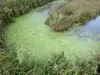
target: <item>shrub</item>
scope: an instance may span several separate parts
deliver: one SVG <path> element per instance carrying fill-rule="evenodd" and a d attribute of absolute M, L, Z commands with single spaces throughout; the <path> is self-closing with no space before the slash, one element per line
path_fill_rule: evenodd
<path fill-rule="evenodd" d="M 79 24 L 83 25 L 89 20 L 93 19 L 99 15 L 100 13 L 100 7 L 99 9 L 100 5 L 100 1 L 98 0 L 92 0 L 94 1 L 90 0 L 73 0 L 69 2 L 68 2 L 62 6 L 62 8 L 54 9 L 57 11 L 52 11 L 51 9 L 50 14 L 46 22 L 47 25 L 55 31 L 62 31 L 67 30 L 72 27 L 75 23 L 79 23 Z"/>

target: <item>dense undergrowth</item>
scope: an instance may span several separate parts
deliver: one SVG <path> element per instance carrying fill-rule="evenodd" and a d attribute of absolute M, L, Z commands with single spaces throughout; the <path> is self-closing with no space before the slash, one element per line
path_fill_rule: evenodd
<path fill-rule="evenodd" d="M 5 2 L 3 6 L 1 6 L 0 13 L 0 18 L 4 24 L 5 23 L 13 22 L 13 17 L 19 16 L 29 12 L 31 9 L 41 6 L 49 2 L 53 1 L 55 0 L 5 0 Z"/>
<path fill-rule="evenodd" d="M 60 7 L 54 11 L 51 12 L 46 22 L 47 25 L 55 31 L 63 31 L 67 30 L 71 27 L 77 23 L 80 25 L 83 25 L 88 21 L 97 17 L 100 13 L 100 7 L 99 9 L 100 5 L 100 0 L 71 0 L 70 2 L 66 2 L 62 7 Z"/>
<path fill-rule="evenodd" d="M 0 52 L 0 75 L 99 75 L 97 71 L 98 67 L 98 63 L 100 62 L 100 58 L 98 58 L 94 57 L 89 60 L 82 60 L 78 58 L 77 59 L 74 65 L 73 63 L 72 63 L 70 59 L 66 59 L 64 55 L 64 52 L 63 52 L 60 54 L 53 54 L 49 61 L 45 63 L 39 62 L 34 60 L 30 63 L 27 63 L 27 65 L 24 61 L 22 65 L 18 63 L 20 62 L 16 59 L 16 54 L 15 54 L 11 52 Z"/>

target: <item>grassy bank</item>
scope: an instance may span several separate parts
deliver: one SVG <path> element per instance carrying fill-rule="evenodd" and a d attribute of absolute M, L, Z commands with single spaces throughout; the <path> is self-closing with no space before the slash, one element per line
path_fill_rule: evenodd
<path fill-rule="evenodd" d="M 95 18 L 96 17 L 100 14 L 100 7 L 99 9 L 100 5 L 100 1 L 98 0 L 74 0 L 70 1 L 66 3 L 61 7 L 57 7 L 59 8 L 54 11 L 51 10 L 51 12 L 46 22 L 47 25 L 55 31 L 63 31 L 67 30 L 75 24 L 77 23 L 81 25 L 83 25 L 88 21 Z"/>
<path fill-rule="evenodd" d="M 44 63 L 36 61 L 35 60 L 30 63 L 30 62 L 26 64 L 25 61 L 22 65 L 18 63 L 20 62 L 16 59 L 16 54 L 15 54 L 11 52 L 0 52 L 0 74 L 3 75 L 100 75 L 97 73 L 98 65 L 99 61 L 100 63 L 100 58 L 94 57 L 89 60 L 82 60 L 78 58 L 75 63 L 75 64 L 72 63 L 70 59 L 66 59 L 64 56 L 64 55 L 63 51 L 61 54 L 53 54 L 49 61 L 46 63 Z"/>

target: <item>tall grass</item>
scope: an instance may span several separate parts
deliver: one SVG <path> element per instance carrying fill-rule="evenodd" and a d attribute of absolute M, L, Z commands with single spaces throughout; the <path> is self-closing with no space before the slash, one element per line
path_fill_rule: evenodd
<path fill-rule="evenodd" d="M 32 64 L 24 63 L 22 65 L 20 64 L 19 63 L 18 59 L 16 59 L 16 54 L 11 52 L 0 52 L 0 75 L 98 75 L 97 68 L 98 70 L 98 62 L 100 62 L 100 59 L 97 60 L 96 58 L 93 58 L 89 60 L 85 60 L 77 59 L 74 65 L 73 63 L 72 63 L 70 59 L 65 58 L 63 51 L 61 54 L 53 54 L 49 61 L 45 63 L 34 61 L 30 63 Z"/>
<path fill-rule="evenodd" d="M 2 21 L 6 23 L 13 22 L 13 17 L 19 16 L 29 12 L 31 9 L 41 6 L 49 2 L 53 1 L 55 0 L 5 0 L 5 2 L 1 8 L 0 9 L 0 17 L 1 21 Z"/>
<path fill-rule="evenodd" d="M 76 23 L 80 23 L 78 24 L 83 25 L 88 21 L 95 18 L 96 17 L 100 14 L 100 7 L 99 9 L 100 5 L 100 0 L 73 0 L 69 2 L 68 2 L 61 7 L 63 8 L 59 8 L 52 12 L 52 9 L 51 12 L 46 22 L 49 27 L 50 27 L 55 31 L 62 31 L 67 30 L 71 27 Z"/>

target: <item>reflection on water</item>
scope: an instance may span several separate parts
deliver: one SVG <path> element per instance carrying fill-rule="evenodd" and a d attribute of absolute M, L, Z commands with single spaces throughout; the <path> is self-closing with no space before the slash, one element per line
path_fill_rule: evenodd
<path fill-rule="evenodd" d="M 48 7 L 47 9 L 42 12 L 42 13 L 44 17 L 48 17 L 49 13 L 49 9 L 50 10 Z"/>
<path fill-rule="evenodd" d="M 79 30 L 72 31 L 74 32 L 69 35 L 75 35 L 79 38 L 81 39 L 85 38 L 83 39 L 88 38 L 93 39 L 97 41 L 98 40 L 100 40 L 100 16 L 97 17 L 97 18 L 86 23 L 87 24 L 81 27 L 77 29 Z"/>
<path fill-rule="evenodd" d="M 100 34 L 100 16 L 98 17 L 94 20 L 89 21 L 84 27 L 83 29 L 80 30 L 91 32 L 93 35 L 97 35 Z"/>

